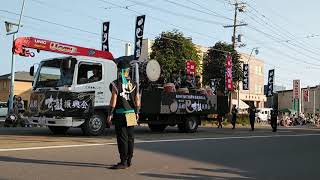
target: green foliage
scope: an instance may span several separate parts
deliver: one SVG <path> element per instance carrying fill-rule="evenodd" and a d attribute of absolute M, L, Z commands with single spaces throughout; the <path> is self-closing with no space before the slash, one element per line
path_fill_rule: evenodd
<path fill-rule="evenodd" d="M 241 65 L 240 60 L 240 55 L 233 48 L 231 44 L 229 44 L 222 42 L 217 42 L 214 46 L 210 48 L 207 55 L 205 56 L 203 64 L 204 64 L 203 73 L 204 77 L 204 81 L 205 85 L 210 83 L 210 79 L 215 79 L 219 80 L 218 82 L 217 89 L 222 92 L 224 92 L 225 88 L 225 73 L 226 55 L 226 51 L 231 52 L 233 67 L 232 66 L 233 73 L 232 71 L 233 77 L 234 85 L 238 82 L 242 80 L 242 74 L 243 74 Z"/>
<path fill-rule="evenodd" d="M 174 31 L 163 32 L 156 38 L 154 43 L 152 47 L 151 59 L 154 59 L 158 61 L 162 68 L 162 73 L 166 81 L 171 81 L 172 75 L 177 74 L 185 69 L 185 62 L 191 59 L 196 61 L 197 65 L 200 65 L 200 58 L 196 49 L 191 39 L 184 37 L 182 33 L 177 30 L 172 30 Z"/>
<path fill-rule="evenodd" d="M 245 126 L 250 124 L 249 115 L 247 114 L 238 114 L 237 118 L 237 122 L 235 123 L 240 124 L 244 126 Z"/>

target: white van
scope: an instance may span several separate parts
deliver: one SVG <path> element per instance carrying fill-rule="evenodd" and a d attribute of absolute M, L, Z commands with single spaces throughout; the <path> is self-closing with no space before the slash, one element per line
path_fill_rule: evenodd
<path fill-rule="evenodd" d="M 271 112 L 272 108 L 257 108 L 256 117 L 256 121 L 259 122 L 269 122 L 267 121 L 271 120 Z"/>
<path fill-rule="evenodd" d="M 7 102 L 0 102 L 0 117 L 5 117 L 7 114 L 8 109 L 7 104 Z"/>

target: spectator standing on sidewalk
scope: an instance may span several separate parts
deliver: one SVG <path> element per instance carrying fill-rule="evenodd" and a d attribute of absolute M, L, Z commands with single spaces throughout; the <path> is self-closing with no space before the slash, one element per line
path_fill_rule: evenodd
<path fill-rule="evenodd" d="M 235 124 L 236 124 L 238 109 L 237 111 L 236 105 L 233 105 L 231 112 L 232 116 L 232 118 L 231 122 L 233 127 L 231 128 L 234 129 L 235 129 Z"/>
<path fill-rule="evenodd" d="M 17 103 L 17 109 L 19 114 L 22 113 L 24 113 L 25 109 L 24 108 L 24 102 L 20 96 L 17 98 L 17 100 L 16 105 Z"/>

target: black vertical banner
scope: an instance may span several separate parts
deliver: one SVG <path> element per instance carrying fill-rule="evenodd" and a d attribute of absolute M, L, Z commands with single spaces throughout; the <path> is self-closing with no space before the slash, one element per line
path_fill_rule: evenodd
<path fill-rule="evenodd" d="M 217 90 L 217 83 L 216 79 L 211 79 L 211 87 L 213 95 L 216 95 L 217 91 L 216 88 Z"/>
<path fill-rule="evenodd" d="M 109 51 L 109 30 L 110 22 L 103 22 L 102 33 L 102 51 Z"/>
<path fill-rule="evenodd" d="M 243 90 L 249 90 L 249 64 L 243 64 Z"/>
<path fill-rule="evenodd" d="M 135 37 L 135 43 L 134 56 L 134 60 L 138 60 L 141 54 L 142 48 L 143 34 L 145 18 L 145 15 L 141 15 L 143 16 L 138 16 L 136 20 Z"/>
<path fill-rule="evenodd" d="M 267 92 L 266 96 L 268 97 L 273 96 L 273 92 L 274 78 L 274 69 L 270 70 L 269 69 L 268 78 Z"/>

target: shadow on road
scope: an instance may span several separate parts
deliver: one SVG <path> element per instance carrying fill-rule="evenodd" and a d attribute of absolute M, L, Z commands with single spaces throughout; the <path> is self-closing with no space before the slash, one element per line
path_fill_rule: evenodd
<path fill-rule="evenodd" d="M 110 165 L 103 164 L 89 163 L 76 162 L 60 161 L 42 160 L 31 159 L 19 158 L 7 156 L 0 156 L 0 161 L 3 162 L 10 162 L 19 163 L 36 164 L 41 164 L 52 165 L 67 166 L 84 167 L 101 168 L 109 168 L 112 166 Z"/>
<path fill-rule="evenodd" d="M 305 137 L 289 137 L 238 139 L 231 139 L 217 140 L 184 142 L 186 141 L 174 142 L 137 144 L 136 147 L 143 150 L 195 161 L 203 163 L 222 166 L 225 173 L 238 174 L 242 177 L 257 179 L 318 179 L 318 168 L 312 163 L 320 161 L 320 156 L 316 156 L 320 150 L 320 142 L 317 136 L 307 136 Z M 147 172 L 144 176 L 161 178 L 186 179 L 195 179 L 199 178 L 205 179 L 216 178 L 218 179 L 223 177 L 200 177 L 204 173 L 196 174 L 171 174 L 167 175 Z M 217 171 L 216 169 L 211 169 L 191 168 L 195 171 L 211 172 L 214 176 Z M 233 171 L 233 169 L 239 170 L 242 172 Z"/>
<path fill-rule="evenodd" d="M 192 170 L 199 171 L 199 173 L 177 173 L 171 174 L 173 173 L 168 174 L 154 173 L 139 173 L 139 174 L 144 176 L 153 178 L 170 179 L 178 179 L 191 180 L 206 179 L 210 179 L 225 180 L 223 179 L 233 180 L 238 179 L 236 180 L 247 179 L 255 179 L 253 178 L 248 176 L 248 174 L 244 172 L 240 172 L 235 170 L 225 169 L 216 169 L 196 168 L 192 168 Z M 209 174 L 207 173 L 210 172 Z"/>

